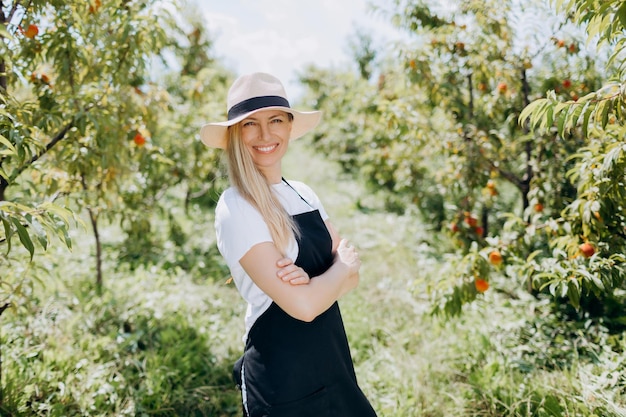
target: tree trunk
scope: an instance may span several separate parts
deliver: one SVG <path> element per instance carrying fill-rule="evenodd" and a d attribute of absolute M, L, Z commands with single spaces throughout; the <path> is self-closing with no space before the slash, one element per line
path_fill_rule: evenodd
<path fill-rule="evenodd" d="M 97 271 L 96 286 L 97 292 L 100 296 L 102 292 L 103 281 L 102 264 L 102 246 L 101 244 L 98 226 L 98 217 L 92 209 L 88 207 L 89 216 L 94 234 L 96 246 L 96 273 Z"/>
<path fill-rule="evenodd" d="M 7 91 L 8 83 L 7 85 L 6 68 L 6 64 L 4 60 L 0 58 L 0 94 L 5 95 Z M 7 17 L 4 12 L 4 1 L 0 0 L 0 25 L 3 25 L 6 29 L 7 21 Z M 0 36 L 0 41 L 4 42 L 4 36 Z"/>
<path fill-rule="evenodd" d="M 532 162 L 532 154 L 533 144 L 529 141 L 527 141 L 525 146 L 526 166 L 526 171 L 523 180 L 522 189 L 521 187 L 523 202 L 523 213 L 529 206 L 528 194 L 530 190 L 530 184 L 534 175 L 531 160 Z M 523 102 L 524 108 L 530 104 L 529 94 L 530 96 L 530 87 L 527 78 L 526 69 L 522 68 L 521 76 L 523 97 Z M 526 123 L 523 128 L 525 133 L 528 133 L 528 127 Z"/>
<path fill-rule="evenodd" d="M 103 279 L 102 266 L 102 249 L 99 232 L 98 223 L 98 215 L 91 207 L 87 206 L 88 213 L 95 239 L 96 247 L 96 271 L 97 275 L 96 280 L 96 288 L 98 295 L 102 294 Z M 86 192 L 88 189 L 84 174 L 81 174 L 81 185 Z"/>
<path fill-rule="evenodd" d="M 0 201 L 5 201 L 5 196 L 6 188 L 7 190 L 9 184 L 8 183 L 4 178 L 0 178 Z"/>
<path fill-rule="evenodd" d="M 0 95 L 6 95 L 7 88 L 6 65 L 4 60 L 0 60 Z M 2 345 L 0 339 L 0 409 L 3 409 L 3 392 L 2 356 Z M 5 191 L 8 184 L 4 178 L 0 178 L 0 201 L 4 201 L 5 197 Z M 5 26 L 6 18 L 4 12 L 4 3 L 0 0 L 0 25 Z M 9 304 L 9 303 L 6 303 L 0 307 L 0 317 Z M 0 36 L 0 41 L 4 42 L 4 38 Z"/>
<path fill-rule="evenodd" d="M 2 363 L 2 348 L 1 339 L 0 342 L 0 411 L 3 407 L 3 391 L 2 386 L 3 388 L 2 380 L 3 382 Z M 2 306 L 0 306 L 0 317 L 4 311 L 10 306 L 10 303 L 6 303 Z"/>

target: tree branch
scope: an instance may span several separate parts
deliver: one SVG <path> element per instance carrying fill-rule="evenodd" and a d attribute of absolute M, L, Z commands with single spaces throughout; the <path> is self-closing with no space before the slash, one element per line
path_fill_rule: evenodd
<path fill-rule="evenodd" d="M 45 147 L 44 151 L 37 154 L 32 157 L 28 164 L 25 164 L 16 169 L 15 174 L 16 177 L 32 166 L 36 161 L 48 152 L 59 142 L 65 137 L 67 133 L 74 125 L 73 119 L 69 124 L 62 128 Z M 6 189 L 9 187 L 9 182 L 4 179 L 5 178 L 0 178 L 0 201 L 3 201 Z"/>
<path fill-rule="evenodd" d="M 51 150 L 54 146 L 64 138 L 68 131 L 72 128 L 74 124 L 74 119 L 70 123 L 61 129 L 46 146 L 44 151 L 32 157 L 29 164 L 22 167 L 18 170 L 18 175 L 20 174 L 29 167 L 41 157 Z"/>
<path fill-rule="evenodd" d="M 7 22 L 10 22 L 12 19 L 15 13 L 20 5 L 20 0 L 16 1 L 13 7 L 10 12 L 8 17 Z M 28 5 L 23 7 L 26 12 L 30 7 L 32 3 L 32 0 L 29 0 Z"/>
<path fill-rule="evenodd" d="M 2 314 L 5 310 L 11 306 L 11 303 L 7 302 L 4 305 L 0 306 L 0 315 L 2 315 Z"/>

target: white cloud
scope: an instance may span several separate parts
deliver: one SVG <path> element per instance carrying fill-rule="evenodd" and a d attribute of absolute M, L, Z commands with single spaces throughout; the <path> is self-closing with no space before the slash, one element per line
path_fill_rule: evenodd
<path fill-rule="evenodd" d="M 372 18 L 368 11 L 367 0 L 230 0 L 218 2 L 197 1 L 204 13 L 213 38 L 216 55 L 238 75 L 256 71 L 270 72 L 282 80 L 291 97 L 296 97 L 299 93 L 294 73 L 311 63 L 321 67 L 340 65 L 350 59 L 346 54 L 348 36 L 354 33 L 356 26 L 371 28 L 375 26 L 382 32 L 386 23 Z"/>

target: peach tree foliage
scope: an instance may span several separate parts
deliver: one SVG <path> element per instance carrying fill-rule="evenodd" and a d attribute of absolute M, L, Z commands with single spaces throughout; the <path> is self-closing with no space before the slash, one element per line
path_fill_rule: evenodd
<path fill-rule="evenodd" d="M 78 215 L 84 210 L 95 234 L 99 256 L 98 222 L 120 222 L 129 237 L 150 235 L 152 212 L 165 211 L 159 203 L 173 186 L 181 185 L 191 197 L 209 192 L 216 183 L 216 157 L 200 147 L 195 134 L 200 122 L 221 111 L 206 103 L 223 93 L 228 77 L 207 54 L 211 44 L 201 22 L 191 19 L 180 25 L 174 18 L 178 5 L 175 1 L 38 1 L 20 2 L 3 0 L 1 4 L 0 95 L 0 237 L 2 280 L 9 279 L 12 262 L 21 260 L 19 247 L 24 247 L 31 260 L 38 246 L 45 250 L 55 237 L 71 248 L 69 229 L 80 222 Z M 15 277 L 13 290 L 21 289 L 22 279 Z M 10 291 L 2 296 L 8 299 L 14 293 Z M 3 288 L 11 287 L 10 282 L 3 282 Z M 97 285 L 103 284 L 99 274 Z"/>
<path fill-rule="evenodd" d="M 520 124 L 527 124 L 535 131 L 556 131 L 559 136 L 568 137 L 572 131 L 581 131 L 587 142 L 571 157 L 574 163 L 568 175 L 577 188 L 576 197 L 550 222 L 545 225 L 543 232 L 551 253 L 532 254 L 525 267 L 536 288 L 548 287 L 553 295 L 567 297 L 574 306 L 593 304 L 602 305 L 612 313 L 611 324 L 623 327 L 625 323 L 624 298 L 626 267 L 626 129 L 624 116 L 626 108 L 626 64 L 624 60 L 626 49 L 626 3 L 619 1 L 559 1 L 552 2 L 561 12 L 569 15 L 576 24 L 584 28 L 589 42 L 598 50 L 608 50 L 609 56 L 606 65 L 607 78 L 600 87 L 576 99 L 565 100 L 553 91 L 530 104 L 519 117 Z"/>
<path fill-rule="evenodd" d="M 525 257 L 535 250 L 545 250 L 546 242 L 540 238 L 523 239 L 510 225 L 525 224 L 556 215 L 576 197 L 576 189 L 567 173 L 573 166 L 570 156 L 589 143 L 583 132 L 572 130 L 564 137 L 553 131 L 541 132 L 531 131 L 517 123 L 520 112 L 532 100 L 551 90 L 564 99 L 575 99 L 597 87 L 600 76 L 594 60 L 582 50 L 576 32 L 569 29 L 563 19 L 554 15 L 551 31 L 537 30 L 529 21 L 551 15 L 537 2 L 534 9 L 521 10 L 516 2 L 485 2 L 465 1 L 447 19 L 443 13 L 437 15 L 419 5 L 407 14 L 405 25 L 422 35 L 417 38 L 426 48 L 405 49 L 410 81 L 426 90 L 432 107 L 445 106 L 448 122 L 456 131 L 447 130 L 445 138 L 437 131 L 434 136 L 444 140 L 445 146 L 441 151 L 447 168 L 441 182 L 446 190 L 443 201 L 455 210 L 450 227 L 451 234 L 467 251 L 449 279 L 443 279 L 433 287 L 436 311 L 456 315 L 464 303 L 471 301 L 482 291 L 476 283 L 494 278 L 495 289 L 513 295 L 520 284 L 532 292 L 543 290 L 524 275 L 520 278 L 519 267 L 526 267 Z M 498 250 L 514 269 L 485 268 L 490 253 Z"/>
<path fill-rule="evenodd" d="M 322 108 L 330 115 L 314 139 L 319 148 L 342 163 L 344 169 L 362 178 L 375 190 L 388 190 L 387 200 L 398 209 L 417 207 L 434 228 L 447 230 L 459 249 L 459 264 L 431 288 L 435 312 L 458 314 L 465 303 L 473 301 L 490 280 L 495 289 L 513 295 L 520 287 L 535 293 L 544 290 L 530 274 L 517 279 L 529 264 L 526 259 L 532 254 L 550 252 L 546 224 L 556 220 L 577 198 L 579 191 L 570 171 L 577 166 L 572 156 L 593 143 L 583 129 L 570 129 L 565 136 L 556 129 L 532 130 L 518 122 L 521 112 L 529 103 L 551 91 L 562 100 L 580 99 L 600 87 L 602 77 L 593 56 L 584 50 L 581 35 L 565 19 L 537 1 L 520 10 L 517 2 L 497 1 L 461 1 L 453 10 L 437 8 L 437 2 L 398 1 L 390 14 L 393 21 L 410 34 L 409 41 L 399 42 L 371 80 L 349 74 L 310 68 L 300 77 L 309 87 L 308 103 Z M 496 266 L 489 262 L 489 254 L 496 250 L 504 257 L 505 266 Z M 549 29 L 538 30 L 532 21 L 551 22 Z M 555 299 L 563 294 L 550 288 Z"/>

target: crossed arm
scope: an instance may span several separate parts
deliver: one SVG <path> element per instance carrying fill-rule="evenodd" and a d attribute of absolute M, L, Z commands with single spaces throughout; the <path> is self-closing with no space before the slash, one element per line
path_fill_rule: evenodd
<path fill-rule="evenodd" d="M 360 260 L 354 247 L 350 246 L 346 240 L 340 238 L 332 225 L 327 221 L 327 226 L 333 242 L 334 262 L 329 269 L 314 280 L 310 280 L 307 274 L 300 268 L 295 265 L 291 259 L 283 257 L 274 244 L 270 242 L 260 243 L 254 246 L 241 258 L 240 263 L 246 272 L 260 289 L 264 292 L 288 314 L 297 319 L 304 321 L 311 321 L 326 310 L 336 301 L 358 285 L 359 276 Z"/>

